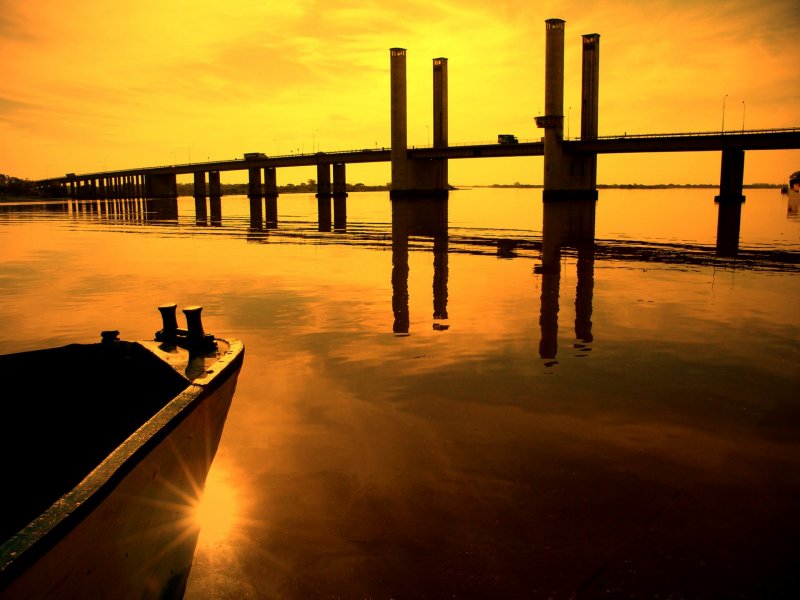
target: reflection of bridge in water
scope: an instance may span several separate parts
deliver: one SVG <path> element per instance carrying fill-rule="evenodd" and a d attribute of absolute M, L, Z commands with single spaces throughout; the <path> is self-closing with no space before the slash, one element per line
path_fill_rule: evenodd
<path fill-rule="evenodd" d="M 347 199 L 342 198 L 330 211 L 319 211 L 317 220 L 281 221 L 277 218 L 277 202 L 273 221 L 265 221 L 262 213 L 251 205 L 249 213 L 223 217 L 220 205 L 215 203 L 193 215 L 179 214 L 177 199 L 125 201 L 69 201 L 65 204 L 49 205 L 48 210 L 66 212 L 78 223 L 108 226 L 155 226 L 164 228 L 162 235 L 214 235 L 240 237 L 251 243 L 279 242 L 347 245 L 390 248 L 392 257 L 392 294 L 393 330 L 396 335 L 409 335 L 412 329 L 409 317 L 409 252 L 414 251 L 433 252 L 432 329 L 448 330 L 448 301 L 449 255 L 453 253 L 493 255 L 501 259 L 540 260 L 533 270 L 541 280 L 540 336 L 539 355 L 548 365 L 557 359 L 562 270 L 570 258 L 576 269 L 574 346 L 579 352 L 588 351 L 592 340 L 592 304 L 595 260 L 638 261 L 671 265 L 687 265 L 800 272 L 800 252 L 751 249 L 739 250 L 740 203 L 719 202 L 715 245 L 646 242 L 631 240 L 597 240 L 595 233 L 596 201 L 588 199 L 544 202 L 541 238 L 523 230 L 493 230 L 489 232 L 449 227 L 447 198 L 391 200 L 391 223 L 347 223 Z M 0 206 L 0 213 L 14 209 Z"/>

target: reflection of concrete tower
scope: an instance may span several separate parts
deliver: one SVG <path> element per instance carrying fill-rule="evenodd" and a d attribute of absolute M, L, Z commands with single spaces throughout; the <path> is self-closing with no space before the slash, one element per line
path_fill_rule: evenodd
<path fill-rule="evenodd" d="M 544 359 L 555 359 L 557 354 L 558 320 L 562 247 L 569 247 L 577 249 L 577 272 L 575 338 L 583 342 L 592 342 L 592 314 L 595 220 L 596 200 L 572 200 L 574 201 L 544 202 L 542 253 L 542 281 L 540 326 L 541 330 L 540 357 Z"/>
<path fill-rule="evenodd" d="M 434 329 L 442 330 L 448 327 L 439 321 L 447 319 L 448 283 L 448 206 L 447 199 L 437 198 L 396 199 L 392 201 L 392 305 L 394 316 L 393 331 L 397 334 L 409 334 L 409 310 L 408 278 L 409 274 L 408 258 L 409 236 L 433 238 L 434 267 L 433 282 L 433 307 Z"/>

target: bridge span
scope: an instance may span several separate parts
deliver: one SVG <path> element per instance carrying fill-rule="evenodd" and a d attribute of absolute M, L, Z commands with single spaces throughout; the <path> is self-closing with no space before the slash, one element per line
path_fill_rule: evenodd
<path fill-rule="evenodd" d="M 406 81 L 406 49 L 390 48 L 391 124 L 391 147 L 270 156 L 255 153 L 240 159 L 143 167 L 104 172 L 74 174 L 37 181 L 42 189 L 62 188 L 71 198 L 112 199 L 137 198 L 167 198 L 177 196 L 177 175 L 193 174 L 195 199 L 220 196 L 220 171 L 247 171 L 251 202 L 277 197 L 276 168 L 315 166 L 317 170 L 317 195 L 320 199 L 346 196 L 346 164 L 391 162 L 391 197 L 446 197 L 449 189 L 448 160 L 532 156 L 544 156 L 544 201 L 564 199 L 597 199 L 597 156 L 601 154 L 721 151 L 720 199 L 741 202 L 745 151 L 800 149 L 800 127 L 780 129 L 598 136 L 599 34 L 583 34 L 582 92 L 580 137 L 565 139 L 563 130 L 564 42 L 564 20 L 548 18 L 546 25 L 545 72 L 545 115 L 535 117 L 535 123 L 544 131 L 540 141 L 513 143 L 450 144 L 448 138 L 447 58 L 433 58 L 433 143 L 431 147 L 416 148 L 407 146 Z"/>

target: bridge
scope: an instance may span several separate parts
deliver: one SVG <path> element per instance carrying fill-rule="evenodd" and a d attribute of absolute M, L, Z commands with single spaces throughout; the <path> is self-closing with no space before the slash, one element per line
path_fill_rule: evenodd
<path fill-rule="evenodd" d="M 146 199 L 173 198 L 177 196 L 177 175 L 194 175 L 194 195 L 198 203 L 220 197 L 220 171 L 248 171 L 250 202 L 259 203 L 265 198 L 269 214 L 271 201 L 278 197 L 276 168 L 304 166 L 317 166 L 317 197 L 321 200 L 346 196 L 346 164 L 390 162 L 392 170 L 390 197 L 446 197 L 448 192 L 448 161 L 455 159 L 530 156 L 544 156 L 544 200 L 597 199 L 596 178 L 598 154 L 677 152 L 722 152 L 719 199 L 741 202 L 745 151 L 787 149 L 800 149 L 800 127 L 780 129 L 598 136 L 599 34 L 583 35 L 581 130 L 578 138 L 565 138 L 563 130 L 564 20 L 550 18 L 546 23 L 545 76 L 545 115 L 535 117 L 536 125 L 543 129 L 541 140 L 516 143 L 449 144 L 448 136 L 447 58 L 433 58 L 433 143 L 431 147 L 409 148 L 407 144 L 406 49 L 390 48 L 391 102 L 391 147 L 270 156 L 255 154 L 239 159 L 144 167 L 121 170 L 67 175 L 38 181 L 39 188 L 61 187 L 72 198 L 103 199 Z"/>

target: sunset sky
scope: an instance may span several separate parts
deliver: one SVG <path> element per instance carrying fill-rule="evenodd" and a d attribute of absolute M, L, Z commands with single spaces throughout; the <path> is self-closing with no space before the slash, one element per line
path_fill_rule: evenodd
<path fill-rule="evenodd" d="M 241 157 L 242 152 L 260 151 L 269 155 L 390 146 L 389 47 L 408 48 L 408 144 L 427 145 L 432 123 L 432 58 L 449 58 L 449 142 L 495 142 L 498 133 L 513 133 L 523 140 L 540 138 L 532 118 L 543 112 L 545 19 L 565 19 L 565 133 L 579 134 L 581 34 L 600 33 L 600 135 L 721 130 L 733 130 L 800 126 L 800 86 L 797 82 L 797 0 L 629 1 L 432 0 L 428 1 L 318 0 L 139 0 L 125 3 L 112 0 L 0 0 L 0 173 L 32 179 L 103 170 Z M 599 183 L 719 183 L 719 153 L 599 157 Z M 452 184 L 542 183 L 542 158 L 451 160 L 450 180 Z M 800 167 L 800 151 L 747 152 L 744 182 L 782 183 Z M 348 181 L 372 184 L 389 181 L 389 165 L 349 166 Z M 278 171 L 278 184 L 297 183 L 315 175 L 309 168 Z M 245 181 L 245 173 L 223 174 L 223 181 Z"/>

